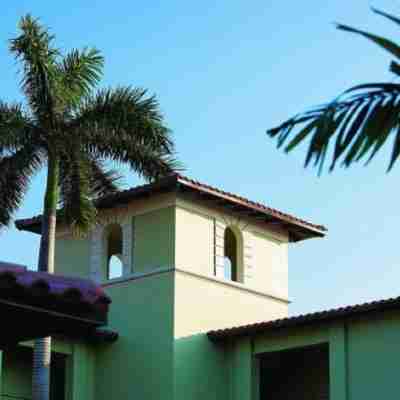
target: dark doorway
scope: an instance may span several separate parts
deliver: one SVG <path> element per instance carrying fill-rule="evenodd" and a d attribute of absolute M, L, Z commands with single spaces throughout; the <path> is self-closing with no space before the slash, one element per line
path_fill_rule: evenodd
<path fill-rule="evenodd" d="M 268 353 L 261 356 L 260 361 L 260 400 L 329 400 L 329 348 L 327 343 L 323 345 L 313 346 Z"/>
<path fill-rule="evenodd" d="M 66 384 L 66 356 L 62 354 L 58 353 L 53 353 L 51 361 L 51 370 L 50 393 L 50 400 L 65 400 Z"/>

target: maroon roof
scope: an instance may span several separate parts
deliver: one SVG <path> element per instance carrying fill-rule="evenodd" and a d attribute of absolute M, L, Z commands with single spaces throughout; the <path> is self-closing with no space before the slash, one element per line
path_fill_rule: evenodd
<path fill-rule="evenodd" d="M 280 225 L 289 231 L 291 241 L 296 241 L 312 237 L 322 237 L 327 230 L 324 226 L 311 223 L 299 218 L 257 202 L 252 201 L 245 198 L 219 189 L 183 176 L 178 174 L 174 174 L 152 183 L 139 186 L 100 198 L 95 202 L 97 209 L 105 209 L 128 203 L 135 199 L 146 197 L 152 194 L 171 191 L 177 191 L 193 194 L 209 202 L 213 202 L 219 206 L 226 207 L 235 212 L 241 213 L 265 223 Z M 37 216 L 29 219 L 23 219 L 16 221 L 16 228 L 33 232 L 40 233 L 41 216 Z"/>
<path fill-rule="evenodd" d="M 86 279 L 68 277 L 41 272 L 31 271 L 25 267 L 8 263 L 0 263 L 0 299 L 4 299 L 17 302 L 45 308 L 50 310 L 68 313 L 83 317 L 97 319 L 105 321 L 109 305 L 111 301 L 102 288 L 91 281 Z"/>
<path fill-rule="evenodd" d="M 224 341 L 245 336 L 251 336 L 255 335 L 287 328 L 308 325 L 353 317 L 375 312 L 380 312 L 388 310 L 400 310 L 400 297 L 383 300 L 376 301 L 350 306 L 312 313 L 286 318 L 263 322 L 246 325 L 230 328 L 212 331 L 208 332 L 208 337 L 213 341 Z"/>

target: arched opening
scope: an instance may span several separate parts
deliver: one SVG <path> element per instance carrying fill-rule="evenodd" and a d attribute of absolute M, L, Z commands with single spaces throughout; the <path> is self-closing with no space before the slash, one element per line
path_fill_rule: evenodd
<path fill-rule="evenodd" d="M 225 231 L 224 236 L 224 278 L 228 280 L 235 281 L 237 282 L 242 281 L 241 264 L 241 242 L 236 234 L 232 228 L 228 227 Z"/>
<path fill-rule="evenodd" d="M 107 279 L 112 279 L 120 277 L 123 275 L 123 259 L 122 255 L 123 251 L 123 235 L 121 226 L 117 224 L 112 224 L 107 227 Z"/>

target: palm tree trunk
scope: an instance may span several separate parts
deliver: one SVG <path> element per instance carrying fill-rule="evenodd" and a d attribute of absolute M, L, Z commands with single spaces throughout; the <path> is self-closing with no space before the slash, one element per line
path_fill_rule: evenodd
<path fill-rule="evenodd" d="M 38 270 L 43 272 L 54 273 L 55 238 L 56 228 L 56 214 L 58 198 L 58 160 L 49 153 L 46 189 L 42 219 L 41 237 L 39 255 Z M 35 340 L 33 363 L 32 390 L 32 400 L 49 400 L 50 388 L 50 370 L 51 348 L 51 337 L 47 337 Z"/>

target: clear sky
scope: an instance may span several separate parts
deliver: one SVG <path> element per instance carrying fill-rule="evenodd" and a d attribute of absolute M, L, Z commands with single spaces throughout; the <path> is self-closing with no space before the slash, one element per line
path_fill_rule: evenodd
<path fill-rule="evenodd" d="M 7 51 L 7 39 L 16 35 L 16 23 L 21 15 L 30 12 L 52 28 L 61 48 L 95 46 L 102 50 L 106 59 L 104 85 L 129 84 L 144 87 L 157 94 L 169 126 L 174 132 L 180 159 L 185 163 L 187 175 L 229 191 L 237 193 L 328 227 L 328 237 L 291 245 L 289 259 L 291 314 L 299 313 L 400 295 L 399 195 L 400 164 L 389 175 L 385 174 L 389 151 L 366 168 L 360 167 L 316 177 L 316 171 L 302 169 L 305 147 L 288 157 L 275 149 L 275 143 L 266 137 L 265 130 L 297 112 L 331 98 L 352 84 L 392 79 L 387 70 L 389 59 L 384 52 L 359 38 L 335 30 L 332 23 L 336 21 L 364 27 L 397 38 L 398 28 L 369 12 L 370 3 L 364 0 L 308 1 L 279 0 L 173 1 L 81 1 L 20 0 L 2 4 L 0 19 L 0 98 L 7 101 L 19 100 L 17 65 Z M 36 266 L 38 236 L 9 229 L 0 233 L 0 259 Z M 41 211 L 44 174 L 37 176 L 17 217 L 28 217 Z M 400 14 L 399 1 L 375 0 L 373 6 Z M 127 176 L 126 183 L 131 186 L 139 182 L 136 176 Z"/>

